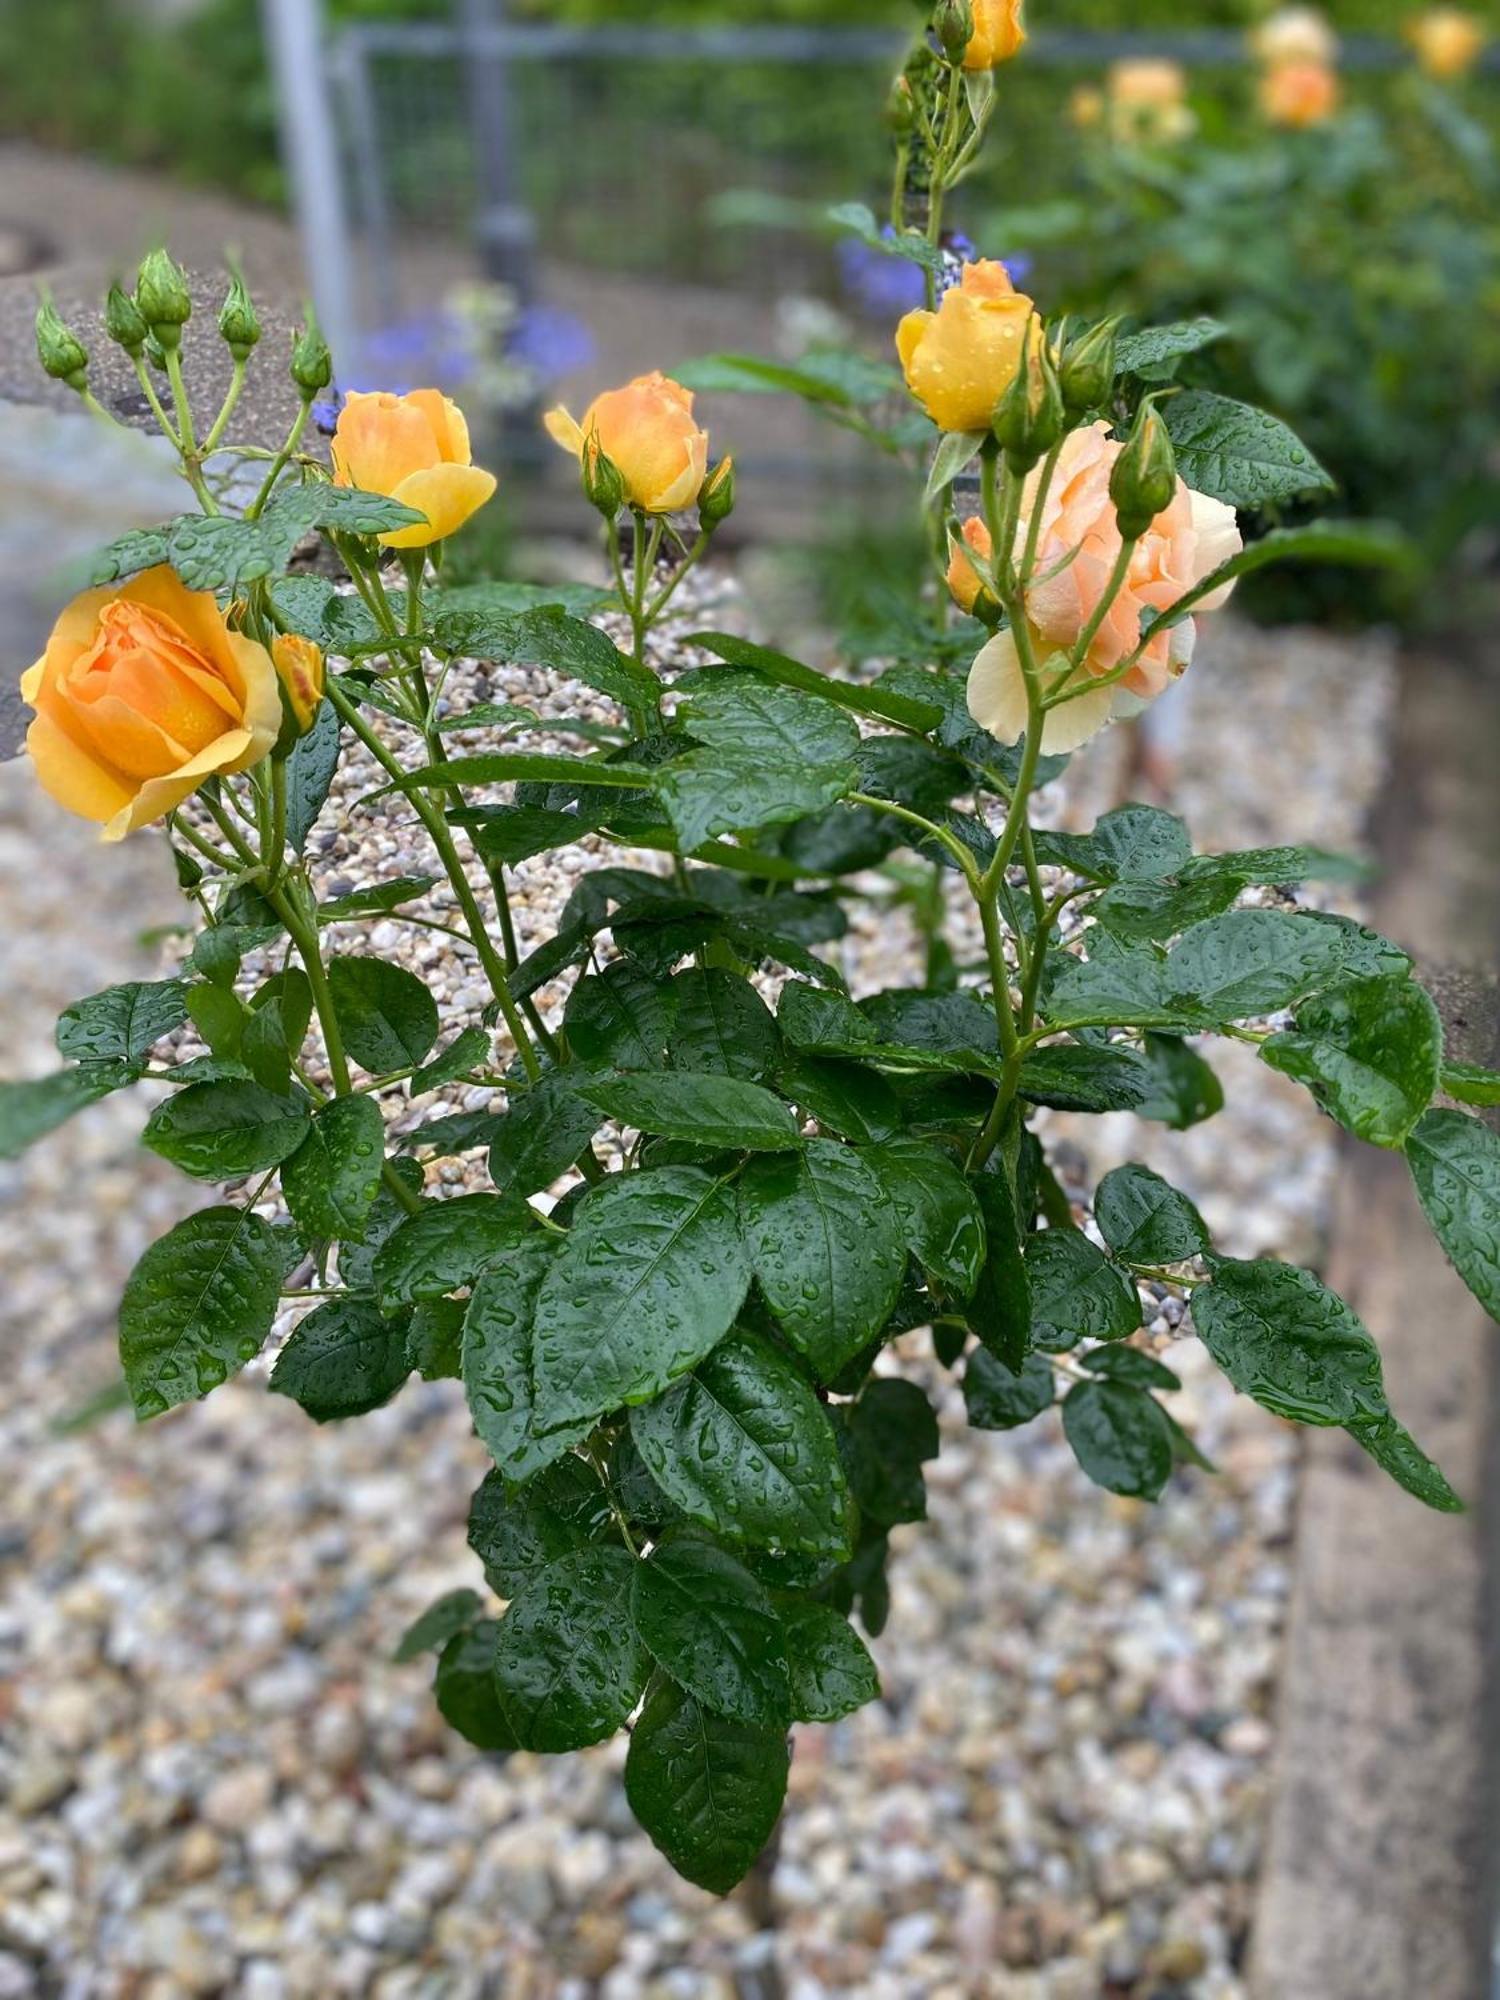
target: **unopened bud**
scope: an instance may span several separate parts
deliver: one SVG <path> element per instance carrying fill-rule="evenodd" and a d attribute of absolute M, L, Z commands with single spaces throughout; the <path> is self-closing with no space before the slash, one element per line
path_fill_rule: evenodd
<path fill-rule="evenodd" d="M 148 329 L 145 321 L 135 303 L 117 281 L 110 286 L 105 302 L 104 321 L 106 332 L 132 358 L 140 353 L 147 339 Z"/>
<path fill-rule="evenodd" d="M 142 318 L 164 352 L 175 349 L 180 341 L 180 329 L 191 316 L 192 302 L 185 275 L 163 247 L 149 253 L 139 269 L 135 294 L 135 304 Z"/>
<path fill-rule="evenodd" d="M 283 736 L 289 751 L 292 744 L 310 729 L 323 700 L 326 674 L 323 653 L 316 643 L 299 635 L 281 634 L 272 641 L 271 652 L 280 683 L 284 719 Z"/>
<path fill-rule="evenodd" d="M 960 61 L 974 36 L 975 22 L 972 0 L 940 0 L 934 12 L 933 25 L 939 43 L 947 57 L 954 62 Z"/>
<path fill-rule="evenodd" d="M 145 358 L 157 372 L 165 375 L 168 367 L 166 353 L 162 345 L 153 333 L 147 337 L 143 347 Z"/>
<path fill-rule="evenodd" d="M 1069 416 L 1075 418 L 1107 404 L 1114 384 L 1117 320 L 1106 320 L 1095 325 L 1067 344 L 1059 371 L 1064 406 Z"/>
<path fill-rule="evenodd" d="M 1138 539 L 1171 504 L 1176 495 L 1177 481 L 1175 451 L 1165 423 L 1153 402 L 1142 403 L 1130 436 L 1115 462 L 1110 479 L 1110 496 L 1115 506 L 1120 533 L 1127 542 Z"/>
<path fill-rule="evenodd" d="M 908 79 L 903 73 L 893 80 L 887 99 L 884 113 L 887 126 L 898 139 L 908 138 L 915 129 L 917 121 L 915 97 Z"/>
<path fill-rule="evenodd" d="M 700 526 L 704 533 L 711 534 L 732 514 L 735 503 L 735 475 L 733 458 L 727 455 L 710 471 L 700 491 L 698 502 Z"/>
<path fill-rule="evenodd" d="M 597 435 L 593 434 L 586 440 L 581 456 L 582 480 L 586 497 L 607 521 L 614 521 L 625 503 L 626 493 L 624 478 L 619 468 L 599 444 Z"/>
<path fill-rule="evenodd" d="M 1030 470 L 1064 434 L 1065 414 L 1057 371 L 1040 317 L 1032 313 L 1026 324 L 1020 367 L 994 413 L 993 430 L 1012 470 L 1020 475 Z"/>
<path fill-rule="evenodd" d="M 219 315 L 218 330 L 229 348 L 234 362 L 244 363 L 261 337 L 261 327 L 251 298 L 238 271 L 232 271 L 230 286 Z"/>
<path fill-rule="evenodd" d="M 294 339 L 290 363 L 291 378 L 307 401 L 330 384 L 333 371 L 331 354 L 321 332 L 315 315 L 309 307 L 305 324 Z"/>
<path fill-rule="evenodd" d="M 63 382 L 80 393 L 86 388 L 88 356 L 83 344 L 62 319 L 50 297 L 44 296 L 39 303 L 35 319 L 36 349 L 41 366 L 50 378 Z"/>

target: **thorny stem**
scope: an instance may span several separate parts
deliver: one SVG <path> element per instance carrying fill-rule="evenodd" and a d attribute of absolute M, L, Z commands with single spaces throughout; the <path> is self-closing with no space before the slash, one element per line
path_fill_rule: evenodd
<path fill-rule="evenodd" d="M 272 460 L 259 492 L 247 512 L 247 518 L 254 520 L 261 514 L 282 472 L 296 450 L 311 409 L 311 400 L 304 397 L 285 443 Z"/>

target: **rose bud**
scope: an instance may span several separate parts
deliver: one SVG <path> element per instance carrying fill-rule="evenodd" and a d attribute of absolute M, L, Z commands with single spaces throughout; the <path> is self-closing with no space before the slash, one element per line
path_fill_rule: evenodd
<path fill-rule="evenodd" d="M 907 314 L 898 325 L 896 343 L 908 387 L 942 431 L 988 431 L 999 402 L 1020 369 L 1025 329 L 1033 308 L 1031 298 L 1017 292 L 1003 263 L 982 259 L 965 266 L 960 283 L 946 292 L 936 313 L 919 308 Z"/>
<path fill-rule="evenodd" d="M 581 425 L 561 406 L 548 413 L 544 421 L 550 436 L 565 449 L 582 458 L 586 440 L 594 440 L 621 473 L 628 504 L 653 515 L 683 511 L 697 500 L 707 472 L 709 435 L 693 421 L 693 393 L 657 371 L 598 397 L 586 412 Z"/>

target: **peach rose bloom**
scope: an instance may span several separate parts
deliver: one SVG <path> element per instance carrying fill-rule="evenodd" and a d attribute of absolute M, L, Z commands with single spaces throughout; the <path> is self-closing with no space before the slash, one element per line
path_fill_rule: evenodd
<path fill-rule="evenodd" d="M 1290 129 L 1309 129 L 1328 122 L 1337 110 L 1341 94 L 1337 72 L 1322 62 L 1294 60 L 1274 64 L 1262 77 L 1259 89 L 1259 100 L 1262 113 L 1271 124 Z"/>
<path fill-rule="evenodd" d="M 688 508 L 697 499 L 708 471 L 709 435 L 693 419 L 694 394 L 659 371 L 636 378 L 624 387 L 599 395 L 586 411 L 581 425 L 561 406 L 548 413 L 544 421 L 551 438 L 581 460 L 586 447 L 594 445 L 617 467 L 624 483 L 627 503 L 651 514 L 668 514 Z"/>
<path fill-rule="evenodd" d="M 1420 65 L 1429 76 L 1441 81 L 1450 81 L 1465 74 L 1473 67 L 1485 45 L 1486 33 L 1483 22 L 1475 15 L 1453 7 L 1435 7 L 1409 24 L 1407 32 Z"/>
<path fill-rule="evenodd" d="M 1070 652 L 1097 610 L 1122 546 L 1109 486 L 1112 468 L 1123 447 L 1102 420 L 1067 436 L 1043 505 L 1034 580 L 1026 595 L 1026 614 L 1038 666 Z M 1137 543 L 1125 582 L 1090 644 L 1074 686 L 1110 672 L 1137 647 L 1143 613 L 1166 609 L 1243 547 L 1232 507 L 1189 489 L 1179 478 L 1176 496 Z M 1041 747 L 1049 753 L 1073 750 L 1115 715 L 1136 712 L 1186 670 L 1196 641 L 1193 620 L 1156 635 L 1122 681 L 1088 691 L 1049 713 Z M 990 640 L 975 660 L 968 686 L 969 708 L 976 720 L 1003 742 L 1013 742 L 1024 732 L 1027 712 L 1025 683 L 1013 634 L 1006 630 Z M 1017 552 L 1023 550 L 1040 485 L 1040 467 L 1027 479 L 1017 533 Z M 1227 600 L 1232 586 L 1225 586 L 1201 602 L 1200 610 L 1215 610 Z"/>
<path fill-rule="evenodd" d="M 1339 50 L 1338 37 L 1322 13 L 1313 7 L 1289 6 L 1274 13 L 1252 31 L 1249 40 L 1252 52 L 1263 65 L 1271 66 L 1290 61 L 1308 61 L 1331 66 L 1337 61 Z"/>
<path fill-rule="evenodd" d="M 1120 60 L 1111 67 L 1106 85 L 1111 134 L 1117 143 L 1169 143 L 1190 136 L 1196 128 L 1196 117 L 1187 103 L 1188 79 L 1182 65 L 1168 59 L 1140 58 Z"/>
<path fill-rule="evenodd" d="M 474 466 L 466 421 L 455 403 L 435 389 L 420 389 L 401 396 L 387 392 L 351 392 L 347 397 L 330 446 L 335 484 L 390 497 L 425 515 L 426 521 L 379 535 L 380 545 L 395 549 L 422 549 L 451 535 L 494 495 L 495 475 Z"/>
<path fill-rule="evenodd" d="M 986 587 L 983 575 L 970 556 L 978 557 L 980 565 L 988 565 L 993 555 L 993 539 L 983 518 L 975 514 L 964 522 L 960 538 L 952 542 L 946 581 L 955 601 L 964 612 L 972 613 L 981 593 Z"/>
<path fill-rule="evenodd" d="M 963 57 L 963 69 L 971 71 L 990 70 L 1014 58 L 1027 40 L 1023 17 L 1023 0 L 973 0 L 974 31 Z"/>
<path fill-rule="evenodd" d="M 113 841 L 177 808 L 210 775 L 243 771 L 267 756 L 281 731 L 282 713 L 276 670 L 265 647 L 230 629 L 212 593 L 188 591 L 170 568 L 158 565 L 125 585 L 82 592 L 59 616 L 42 657 L 22 677 L 21 694 L 35 712 L 26 743 L 42 787 L 64 808 L 102 825 L 104 839 Z"/>
<path fill-rule="evenodd" d="M 1019 371 L 1025 328 L 1034 311 L 1029 296 L 1017 292 L 1003 263 L 982 259 L 965 266 L 960 283 L 944 295 L 936 312 L 920 309 L 908 313 L 897 326 L 896 344 L 908 387 L 937 426 L 947 432 L 975 432 L 989 429 L 997 404 Z"/>

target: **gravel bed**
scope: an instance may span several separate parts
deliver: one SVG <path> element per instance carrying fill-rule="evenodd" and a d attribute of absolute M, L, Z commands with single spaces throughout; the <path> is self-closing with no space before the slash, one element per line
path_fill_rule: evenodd
<path fill-rule="evenodd" d="M 1004 1438 L 967 1433 L 957 1397 L 912 1335 L 901 1360 L 940 1395 L 946 1436 L 925 1526 L 897 1530 L 880 1702 L 833 1728 L 802 1727 L 775 1866 L 723 1904 L 677 1881 L 629 1820 L 620 1783 L 624 1741 L 561 1760 L 481 1758 L 436 1716 L 423 1669 L 390 1663 L 399 1631 L 437 1593 L 479 1579 L 463 1540 L 468 1497 L 487 1467 L 455 1384 L 411 1385 L 390 1408 L 324 1431 L 265 1390 L 263 1365 L 197 1405 L 138 1430 L 120 1413 L 72 1433 L 56 1425 L 112 1378 L 113 1307 L 139 1250 L 205 1197 L 134 1147 L 144 1105 L 116 1097 L 0 1174 L 5 1283 L 0 1516 L 0 1995 L 155 2000 L 184 1996 L 700 2000 L 756 1996 L 1035 2000 L 1237 2000 L 1265 1808 L 1294 1476 L 1293 1434 L 1235 1398 L 1192 1341 L 1173 1355 L 1187 1382 L 1176 1407 L 1221 1471 L 1181 1477 L 1157 1509 L 1111 1498 L 1082 1479 L 1052 1420 Z M 1204 643 L 1182 732 L 1179 804 L 1203 847 L 1301 839 L 1351 847 L 1381 776 L 1394 670 L 1388 651 L 1219 622 Z M 135 933 L 181 919 L 159 842 L 102 850 L 16 767 L 0 768 L 0 918 L 9 943 L 5 1041 L 10 1074 L 47 1068 L 52 1017 L 70 998 L 150 969 L 161 949 Z M 1334 1159 L 1331 1133 L 1298 1091 L 1231 1048 L 1215 1051 L 1232 1108 L 1185 1136 L 1119 1119 L 1052 1121 L 1094 1173 L 1126 1156 L 1155 1159 L 1196 1196 L 1227 1250 L 1315 1255 Z M 358 805 L 374 776 L 352 757 L 312 845 L 325 889 L 424 869 L 403 807 Z M 485 994 L 453 941 L 391 921 L 369 931 L 373 948 L 400 950 L 440 994 L 447 1030 L 478 1018 Z M 593 841 L 517 869 L 514 904 L 523 951 L 545 935 Z M 1127 744 L 1119 732 L 1078 762 L 1051 810 L 1076 826 L 1116 800 Z M 451 676 L 453 706 L 501 696 L 559 715 L 578 698 L 524 669 Z M 897 925 L 869 920 L 841 948 L 855 990 L 896 978 L 910 942 Z M 408 1125 L 464 1103 L 459 1093 L 390 1112 Z M 453 1160 L 431 1171 L 457 1184 L 476 1164 Z"/>

